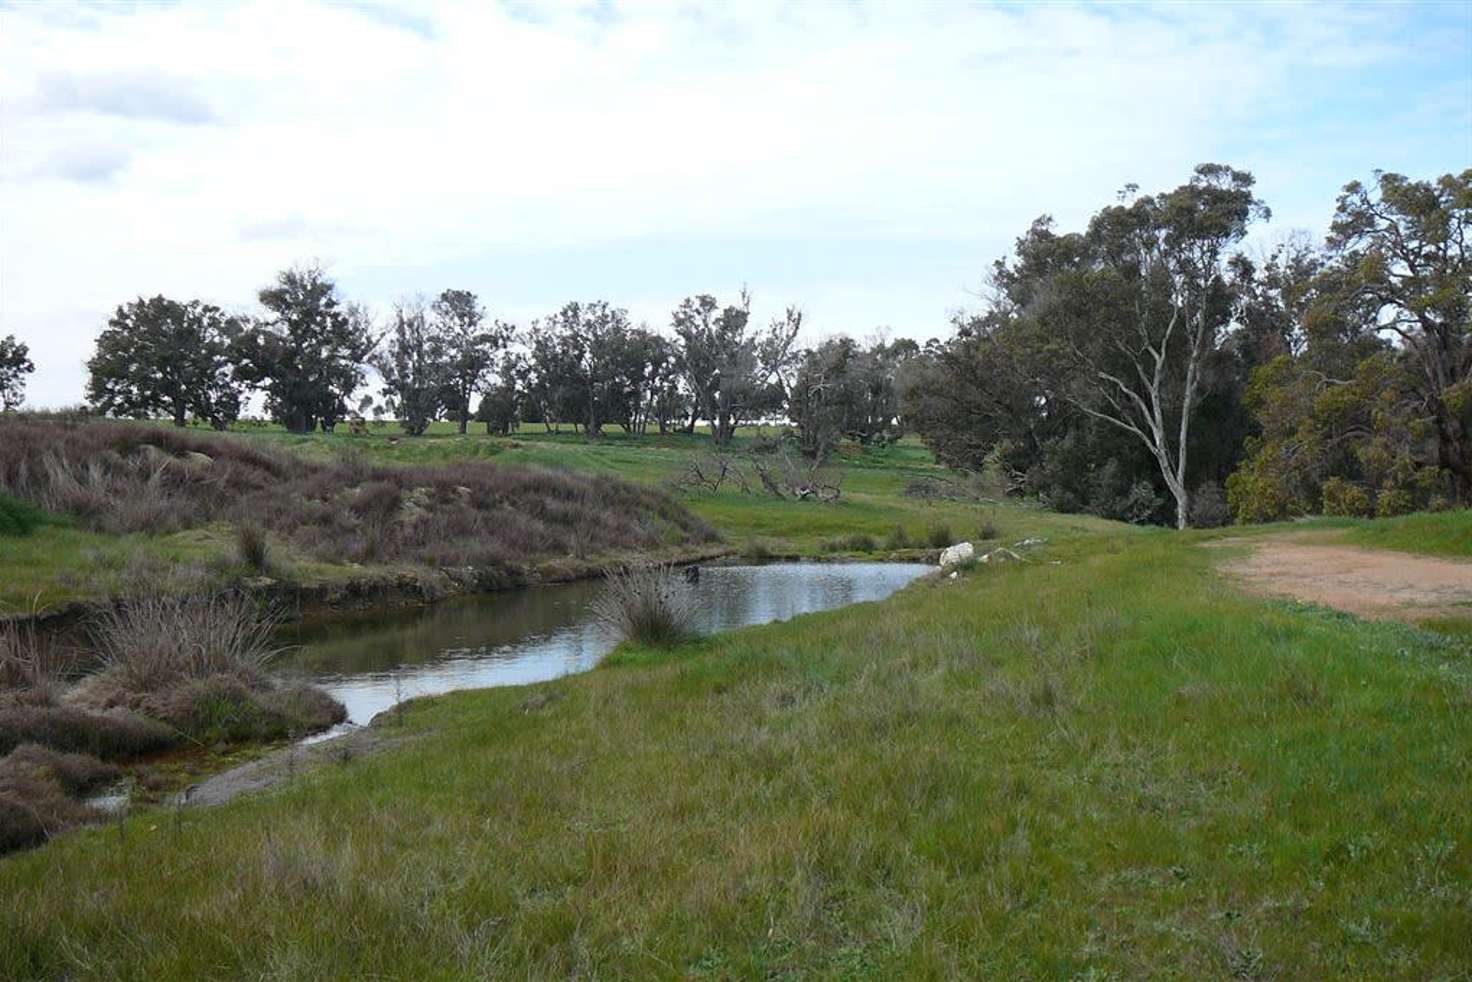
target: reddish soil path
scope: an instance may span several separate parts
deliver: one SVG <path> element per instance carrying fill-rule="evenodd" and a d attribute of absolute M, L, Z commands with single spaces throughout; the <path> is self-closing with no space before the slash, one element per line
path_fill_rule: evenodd
<path fill-rule="evenodd" d="M 1284 596 L 1337 608 L 1363 617 L 1415 622 L 1441 616 L 1472 616 L 1472 562 L 1461 561 L 1321 542 L 1303 536 L 1224 539 L 1212 544 L 1218 546 L 1250 546 L 1249 555 L 1227 562 L 1221 569 L 1254 592 L 1265 595 Z"/>

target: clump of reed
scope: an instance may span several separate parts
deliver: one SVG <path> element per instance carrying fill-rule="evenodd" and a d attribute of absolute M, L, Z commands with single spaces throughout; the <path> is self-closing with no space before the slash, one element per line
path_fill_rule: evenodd
<path fill-rule="evenodd" d="M 621 639 L 651 646 L 670 646 L 695 636 L 697 610 L 693 594 L 679 570 L 668 564 L 645 564 L 608 572 L 602 594 L 591 605 L 596 618 Z"/>
<path fill-rule="evenodd" d="M 269 542 L 263 529 L 252 521 L 236 526 L 236 545 L 238 557 L 243 565 L 258 573 L 265 573 L 269 569 L 270 559 Z"/>
<path fill-rule="evenodd" d="M 272 644 L 272 636 L 279 619 L 242 593 L 229 592 L 210 595 L 148 597 L 130 600 L 101 614 L 92 637 L 104 670 L 133 692 L 151 692 L 188 680 L 224 674 L 250 681 L 258 680 L 279 649 Z"/>

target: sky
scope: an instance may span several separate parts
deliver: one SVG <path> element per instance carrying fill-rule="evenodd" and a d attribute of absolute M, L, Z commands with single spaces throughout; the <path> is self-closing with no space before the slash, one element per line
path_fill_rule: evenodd
<path fill-rule="evenodd" d="M 369 3 L 249 2 L 86 4 L 0 2 L 0 332 L 28 343 L 35 366 L 27 402 L 50 407 L 81 401 L 92 344 L 116 305 L 140 296 L 197 297 L 243 313 L 280 268 L 319 260 L 349 297 L 383 313 L 398 297 L 474 289 L 494 316 L 523 325 L 573 299 L 607 299 L 660 330 L 683 295 L 711 292 L 726 301 L 748 285 L 763 321 L 792 303 L 804 309 L 806 342 L 835 334 L 946 337 L 952 313 L 980 305 L 987 269 L 1041 213 L 1075 229 L 1130 181 L 1146 192 L 1178 186 L 1204 160 L 1251 170 L 1274 217 L 1251 244 L 1260 250 L 1297 228 L 1322 236 L 1341 186 L 1381 168 L 1424 179 L 1472 166 L 1472 1 L 1432 4 L 1181 3 L 1165 5 L 800 2 Z"/>

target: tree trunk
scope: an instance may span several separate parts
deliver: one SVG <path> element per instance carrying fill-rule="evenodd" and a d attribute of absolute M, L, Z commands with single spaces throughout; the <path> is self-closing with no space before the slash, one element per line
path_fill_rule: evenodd
<path fill-rule="evenodd" d="M 464 435 L 467 433 L 469 417 L 462 412 L 459 416 L 458 425 L 458 431 L 460 435 Z"/>

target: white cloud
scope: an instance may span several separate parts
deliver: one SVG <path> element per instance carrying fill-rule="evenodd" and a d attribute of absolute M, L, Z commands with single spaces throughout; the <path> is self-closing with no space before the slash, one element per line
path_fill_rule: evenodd
<path fill-rule="evenodd" d="M 659 243 L 671 257 L 712 249 L 711 282 L 670 282 L 655 261 L 626 271 L 627 289 L 604 292 L 655 322 L 684 292 L 751 285 L 772 303 L 808 302 L 814 335 L 887 323 L 917 337 L 944 332 L 944 312 L 969 300 L 956 274 L 903 263 L 906 243 L 955 242 L 957 256 L 996 256 L 1043 210 L 1076 224 L 1127 180 L 1152 188 L 1180 182 L 1198 160 L 1219 159 L 1256 170 L 1279 216 L 1322 224 L 1336 186 L 1376 162 L 1337 158 L 1300 127 L 1323 87 L 1412 63 L 1399 10 L 1372 7 L 1222 6 L 1117 7 L 824 4 L 351 5 L 266 1 L 229 4 L 3 8 L 0 25 L 0 333 L 17 333 L 37 350 L 33 402 L 58 403 L 81 396 L 80 363 L 112 305 L 140 293 L 164 292 L 242 306 L 276 268 L 320 256 L 363 298 L 380 305 L 399 292 L 459 285 L 483 289 L 496 311 L 543 311 L 588 289 L 633 244 Z M 883 246 L 897 258 L 893 280 L 845 276 L 847 243 Z M 497 275 L 496 257 L 577 256 L 575 263 L 516 281 Z M 1394 121 L 1347 119 L 1357 150 L 1390 144 Z M 1467 85 L 1459 82 L 1439 90 L 1465 126 Z M 804 251 L 805 279 L 782 277 L 791 250 Z M 763 242 L 762 250 L 731 258 L 729 242 Z M 763 288 L 762 274 L 782 282 L 783 296 Z"/>

